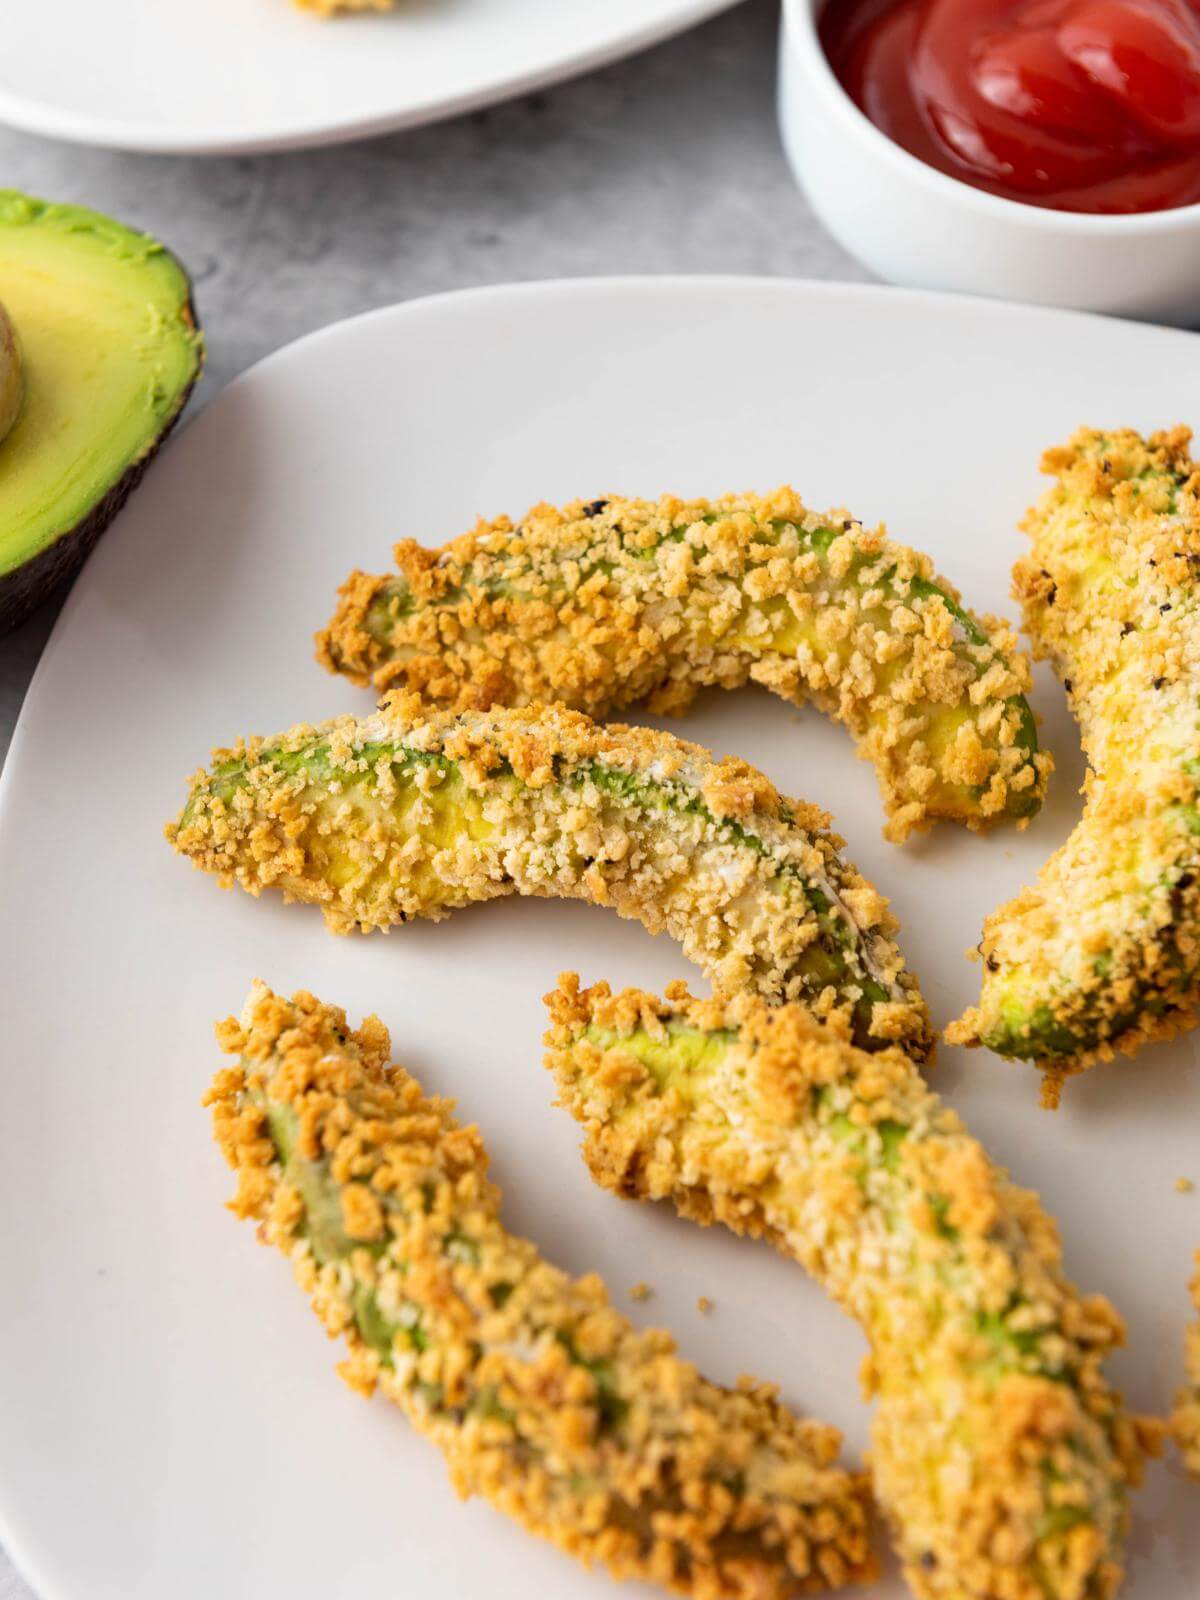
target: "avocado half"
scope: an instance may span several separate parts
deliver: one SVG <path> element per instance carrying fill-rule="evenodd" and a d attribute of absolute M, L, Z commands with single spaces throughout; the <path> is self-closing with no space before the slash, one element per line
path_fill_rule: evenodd
<path fill-rule="evenodd" d="M 203 366 L 203 341 L 192 304 L 190 280 L 180 264 L 159 242 L 95 211 L 0 190 L 0 300 L 15 340 L 0 335 L 0 365 L 15 373 L 14 421 L 0 441 L 0 632 L 12 627 L 76 570 L 137 483 L 181 412 Z"/>

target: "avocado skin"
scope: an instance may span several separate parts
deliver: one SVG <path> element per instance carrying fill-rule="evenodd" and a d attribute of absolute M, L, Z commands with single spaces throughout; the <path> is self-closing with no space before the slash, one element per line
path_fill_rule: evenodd
<path fill-rule="evenodd" d="M 74 577 L 97 542 L 139 483 L 163 443 L 174 427 L 195 384 L 195 378 L 184 393 L 173 416 L 142 457 L 132 465 L 87 516 L 18 569 L 0 579 L 0 635 L 11 631 L 56 590 Z"/>
<path fill-rule="evenodd" d="M 173 430 L 204 370 L 205 344 L 194 300 L 192 277 L 177 256 L 156 240 L 165 256 L 178 271 L 184 291 L 179 312 L 181 321 L 195 333 L 195 368 L 169 416 L 138 457 L 86 515 L 21 566 L 0 577 L 0 636 L 11 631 L 61 586 L 73 579 L 100 537 L 135 490 L 160 448 Z M 109 225 L 115 220 L 96 212 L 97 219 Z"/>

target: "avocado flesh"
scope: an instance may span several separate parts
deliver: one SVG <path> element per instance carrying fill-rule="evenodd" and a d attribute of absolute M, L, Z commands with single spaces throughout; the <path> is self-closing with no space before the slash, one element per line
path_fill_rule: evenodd
<path fill-rule="evenodd" d="M 2 304 L 0 304 L 0 443 L 9 435 L 20 412 L 24 396 L 24 375 L 20 350 L 11 322 Z"/>
<path fill-rule="evenodd" d="M 195 323 L 188 279 L 180 264 L 158 242 L 94 211 L 32 199 L 14 191 L 0 191 L 0 296 L 21 342 L 26 391 L 20 414 L 0 446 L 0 626 L 11 626 L 78 566 L 139 478 L 184 405 L 202 365 L 202 340 Z"/>

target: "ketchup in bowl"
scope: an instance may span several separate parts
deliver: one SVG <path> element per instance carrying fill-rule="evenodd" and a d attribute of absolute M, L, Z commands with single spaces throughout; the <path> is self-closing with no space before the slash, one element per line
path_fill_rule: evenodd
<path fill-rule="evenodd" d="M 999 196 L 1047 207 L 1097 213 L 1147 212 L 1200 202 L 1200 0 L 828 0 L 818 22 L 822 43 L 837 78 L 863 112 L 895 142 L 933 167 Z"/>

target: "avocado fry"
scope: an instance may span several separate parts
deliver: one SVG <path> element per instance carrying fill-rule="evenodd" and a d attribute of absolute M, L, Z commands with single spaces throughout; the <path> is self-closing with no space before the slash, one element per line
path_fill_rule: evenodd
<path fill-rule="evenodd" d="M 1144 440 L 1134 432 L 1079 431 L 1067 446 L 1048 452 L 1041 465 L 1058 480 L 1024 521 L 1032 544 L 1015 569 L 1015 585 L 1035 647 L 1062 677 L 1080 726 L 1089 765 L 1083 820 L 1044 867 L 1036 883 L 987 918 L 980 947 L 984 970 L 980 1003 L 950 1028 L 947 1038 L 1033 1061 L 1048 1074 L 1046 1098 L 1055 1103 L 1064 1077 L 1194 1023 L 1200 975 L 1200 543 L 1200 470 L 1188 454 L 1189 432 L 1182 428 Z"/>
<path fill-rule="evenodd" d="M 286 1001 L 257 983 L 239 1023 L 230 1017 L 217 1031 L 224 1049 L 241 1060 L 218 1074 L 209 1095 L 217 1141 L 239 1178 L 234 1213 L 262 1220 L 264 1240 L 283 1250 L 330 1336 L 345 1335 L 350 1355 L 340 1370 L 350 1386 L 368 1395 L 378 1386 L 443 1453 L 460 1494 L 480 1494 L 522 1525 L 586 1562 L 600 1561 L 618 1578 L 640 1576 L 698 1600 L 779 1600 L 872 1577 L 863 1481 L 834 1465 L 840 1436 L 829 1426 L 796 1418 L 765 1384 L 720 1389 L 681 1359 L 664 1330 L 637 1331 L 612 1306 L 597 1276 L 573 1280 L 504 1228 L 479 1131 L 455 1123 L 452 1102 L 429 1097 L 400 1066 L 388 1066 L 389 1035 L 375 1017 L 350 1032 L 343 1012 L 302 993 Z"/>
<path fill-rule="evenodd" d="M 394 548 L 399 572 L 379 577 L 355 570 L 341 588 L 335 616 L 317 638 L 318 660 L 359 683 L 414 688 L 434 703 L 458 710 L 559 701 L 599 719 L 643 699 L 657 712 L 681 712 L 703 685 L 735 688 L 753 679 L 796 704 L 810 701 L 845 725 L 877 770 L 893 839 L 945 817 L 978 829 L 998 820 L 1025 820 L 1039 808 L 1048 769 L 1025 698 L 1030 668 L 1004 623 L 970 614 L 927 559 L 841 513 L 813 514 L 789 488 L 770 495 L 651 502 L 618 498 L 532 508 L 517 527 L 507 517 L 488 522 L 436 551 L 406 539 Z"/>
<path fill-rule="evenodd" d="M 548 1058 L 563 1104 L 586 1127 L 585 1157 L 598 1183 L 622 1195 L 671 1200 L 684 1216 L 767 1238 L 805 1266 L 862 1327 L 872 1345 L 864 1381 L 877 1398 L 871 1459 L 876 1497 L 893 1525 L 908 1581 L 923 1600 L 1109 1600 L 1119 1585 L 1128 1488 L 1139 1480 L 1142 1452 L 1156 1443 L 1152 1429 L 1131 1418 L 1101 1372 L 1103 1359 L 1124 1338 L 1120 1318 L 1104 1298 L 1080 1296 L 1062 1274 L 1057 1230 L 1030 1192 L 1015 1188 L 899 1051 L 866 1056 L 815 1025 L 801 1007 L 768 1007 L 752 995 L 696 1001 L 678 984 L 665 1001 L 632 989 L 614 997 L 606 984 L 580 993 L 578 978 L 567 974 L 549 1000 Z"/>
<path fill-rule="evenodd" d="M 1200 1319 L 1188 1326 L 1185 1338 L 1185 1362 L 1187 1381 L 1178 1393 L 1172 1419 L 1172 1432 L 1190 1474 L 1200 1480 Z M 1200 1314 L 1200 1252 L 1197 1252 L 1195 1273 L 1189 1285 L 1195 1310 Z"/>
<path fill-rule="evenodd" d="M 824 813 L 780 797 L 764 776 L 738 760 L 714 762 L 707 751 L 654 730 L 598 726 L 581 714 L 555 707 L 456 714 L 430 710 L 414 694 L 400 690 L 367 719 L 345 718 L 217 752 L 212 770 L 194 775 L 188 804 L 167 837 L 198 866 L 256 894 L 268 886 L 320 906 L 334 931 L 385 929 L 414 917 L 441 918 L 455 908 L 515 893 L 592 901 L 674 937 L 714 983 L 727 990 L 749 987 L 771 1000 L 796 999 L 871 1049 L 897 1042 L 923 1060 L 932 1046 L 927 1009 L 893 939 L 896 926 L 883 897 L 844 860 Z"/>

